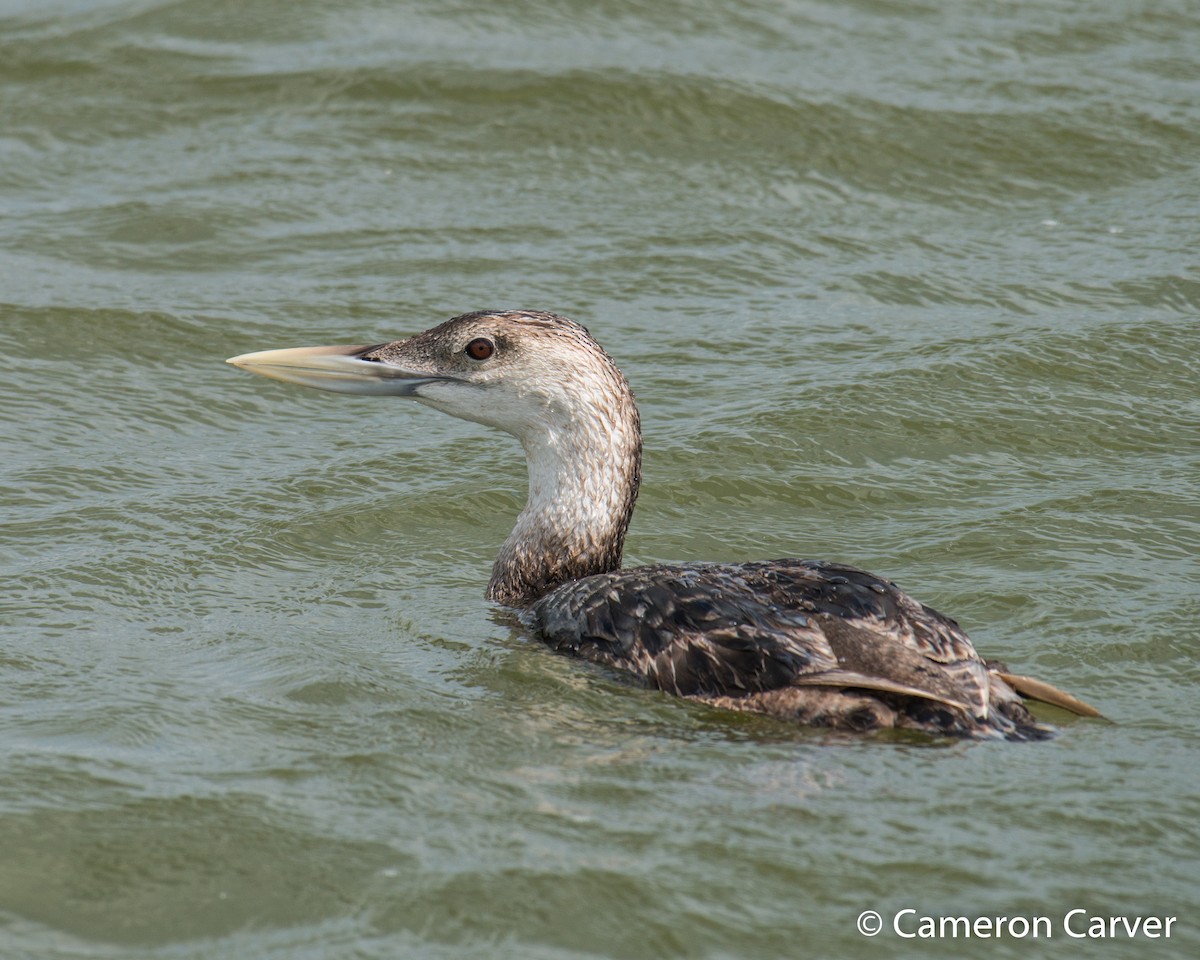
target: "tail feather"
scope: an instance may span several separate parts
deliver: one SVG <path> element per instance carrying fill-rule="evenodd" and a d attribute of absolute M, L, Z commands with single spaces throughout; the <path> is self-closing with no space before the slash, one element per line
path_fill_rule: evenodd
<path fill-rule="evenodd" d="M 999 670 L 993 670 L 994 674 L 1008 684 L 1012 689 L 1023 697 L 1052 705 L 1081 716 L 1105 719 L 1100 711 L 1078 698 L 1059 689 L 1048 683 L 1029 676 L 1013 674 Z"/>

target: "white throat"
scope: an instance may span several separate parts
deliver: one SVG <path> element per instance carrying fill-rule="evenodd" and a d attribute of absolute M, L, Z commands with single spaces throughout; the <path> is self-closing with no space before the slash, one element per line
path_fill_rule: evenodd
<path fill-rule="evenodd" d="M 545 418 L 540 429 L 525 431 L 521 438 L 527 461 L 529 480 L 528 500 L 495 561 L 488 597 L 512 605 L 526 604 L 559 584 L 585 576 L 615 570 L 620 566 L 625 536 L 640 483 L 641 438 L 637 410 L 627 392 L 619 405 L 575 409 L 567 416 Z"/>

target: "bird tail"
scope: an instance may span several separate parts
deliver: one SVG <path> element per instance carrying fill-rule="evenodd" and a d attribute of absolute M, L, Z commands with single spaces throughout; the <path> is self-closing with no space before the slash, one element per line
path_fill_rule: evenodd
<path fill-rule="evenodd" d="M 989 664 L 992 673 L 1007 684 L 1017 693 L 1023 697 L 1052 705 L 1080 716 L 1105 719 L 1099 710 L 1078 698 L 1055 687 L 1048 683 L 1029 676 L 1013 674 Z"/>

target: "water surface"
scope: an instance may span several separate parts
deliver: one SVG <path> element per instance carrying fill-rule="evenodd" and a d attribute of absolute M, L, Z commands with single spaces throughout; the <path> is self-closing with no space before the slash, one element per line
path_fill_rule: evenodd
<path fill-rule="evenodd" d="M 1200 171 L 1199 18 L 1185 4 L 790 2 L 92 2 L 0 5 L 0 955 L 6 958 L 726 958 L 1075 955 L 1193 957 L 1200 946 L 1200 723 L 1196 720 L 1200 440 Z M 963 622 L 982 651 L 1097 702 L 1115 725 L 1044 713 L 1063 733 L 1045 745 L 849 741 L 669 699 L 541 650 L 482 598 L 492 558 L 525 496 L 516 444 L 414 405 L 314 394 L 238 374 L 223 358 L 271 346 L 391 340 L 473 308 L 550 308 L 584 322 L 619 361 L 637 390 L 646 433 L 645 484 L 627 548 L 630 562 L 799 555 L 844 560 L 882 573 Z M 890 930 L 893 913 L 1056 918 L 1051 940 L 904 941 Z M 1071 941 L 1057 923 L 1073 907 L 1093 914 L 1178 916 L 1171 940 Z M 873 940 L 854 928 L 867 908 L 889 921 Z"/>

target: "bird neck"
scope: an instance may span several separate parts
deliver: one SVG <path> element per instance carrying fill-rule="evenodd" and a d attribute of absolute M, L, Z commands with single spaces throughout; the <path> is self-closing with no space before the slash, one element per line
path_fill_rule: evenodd
<path fill-rule="evenodd" d="M 616 570 L 621 566 L 624 541 L 638 493 L 641 470 L 641 439 L 638 412 L 630 394 L 618 406 L 592 411 L 573 411 L 552 428 L 522 436 L 529 474 L 528 501 L 495 561 L 487 598 L 511 606 L 526 606 L 561 584 L 591 575 Z"/>

